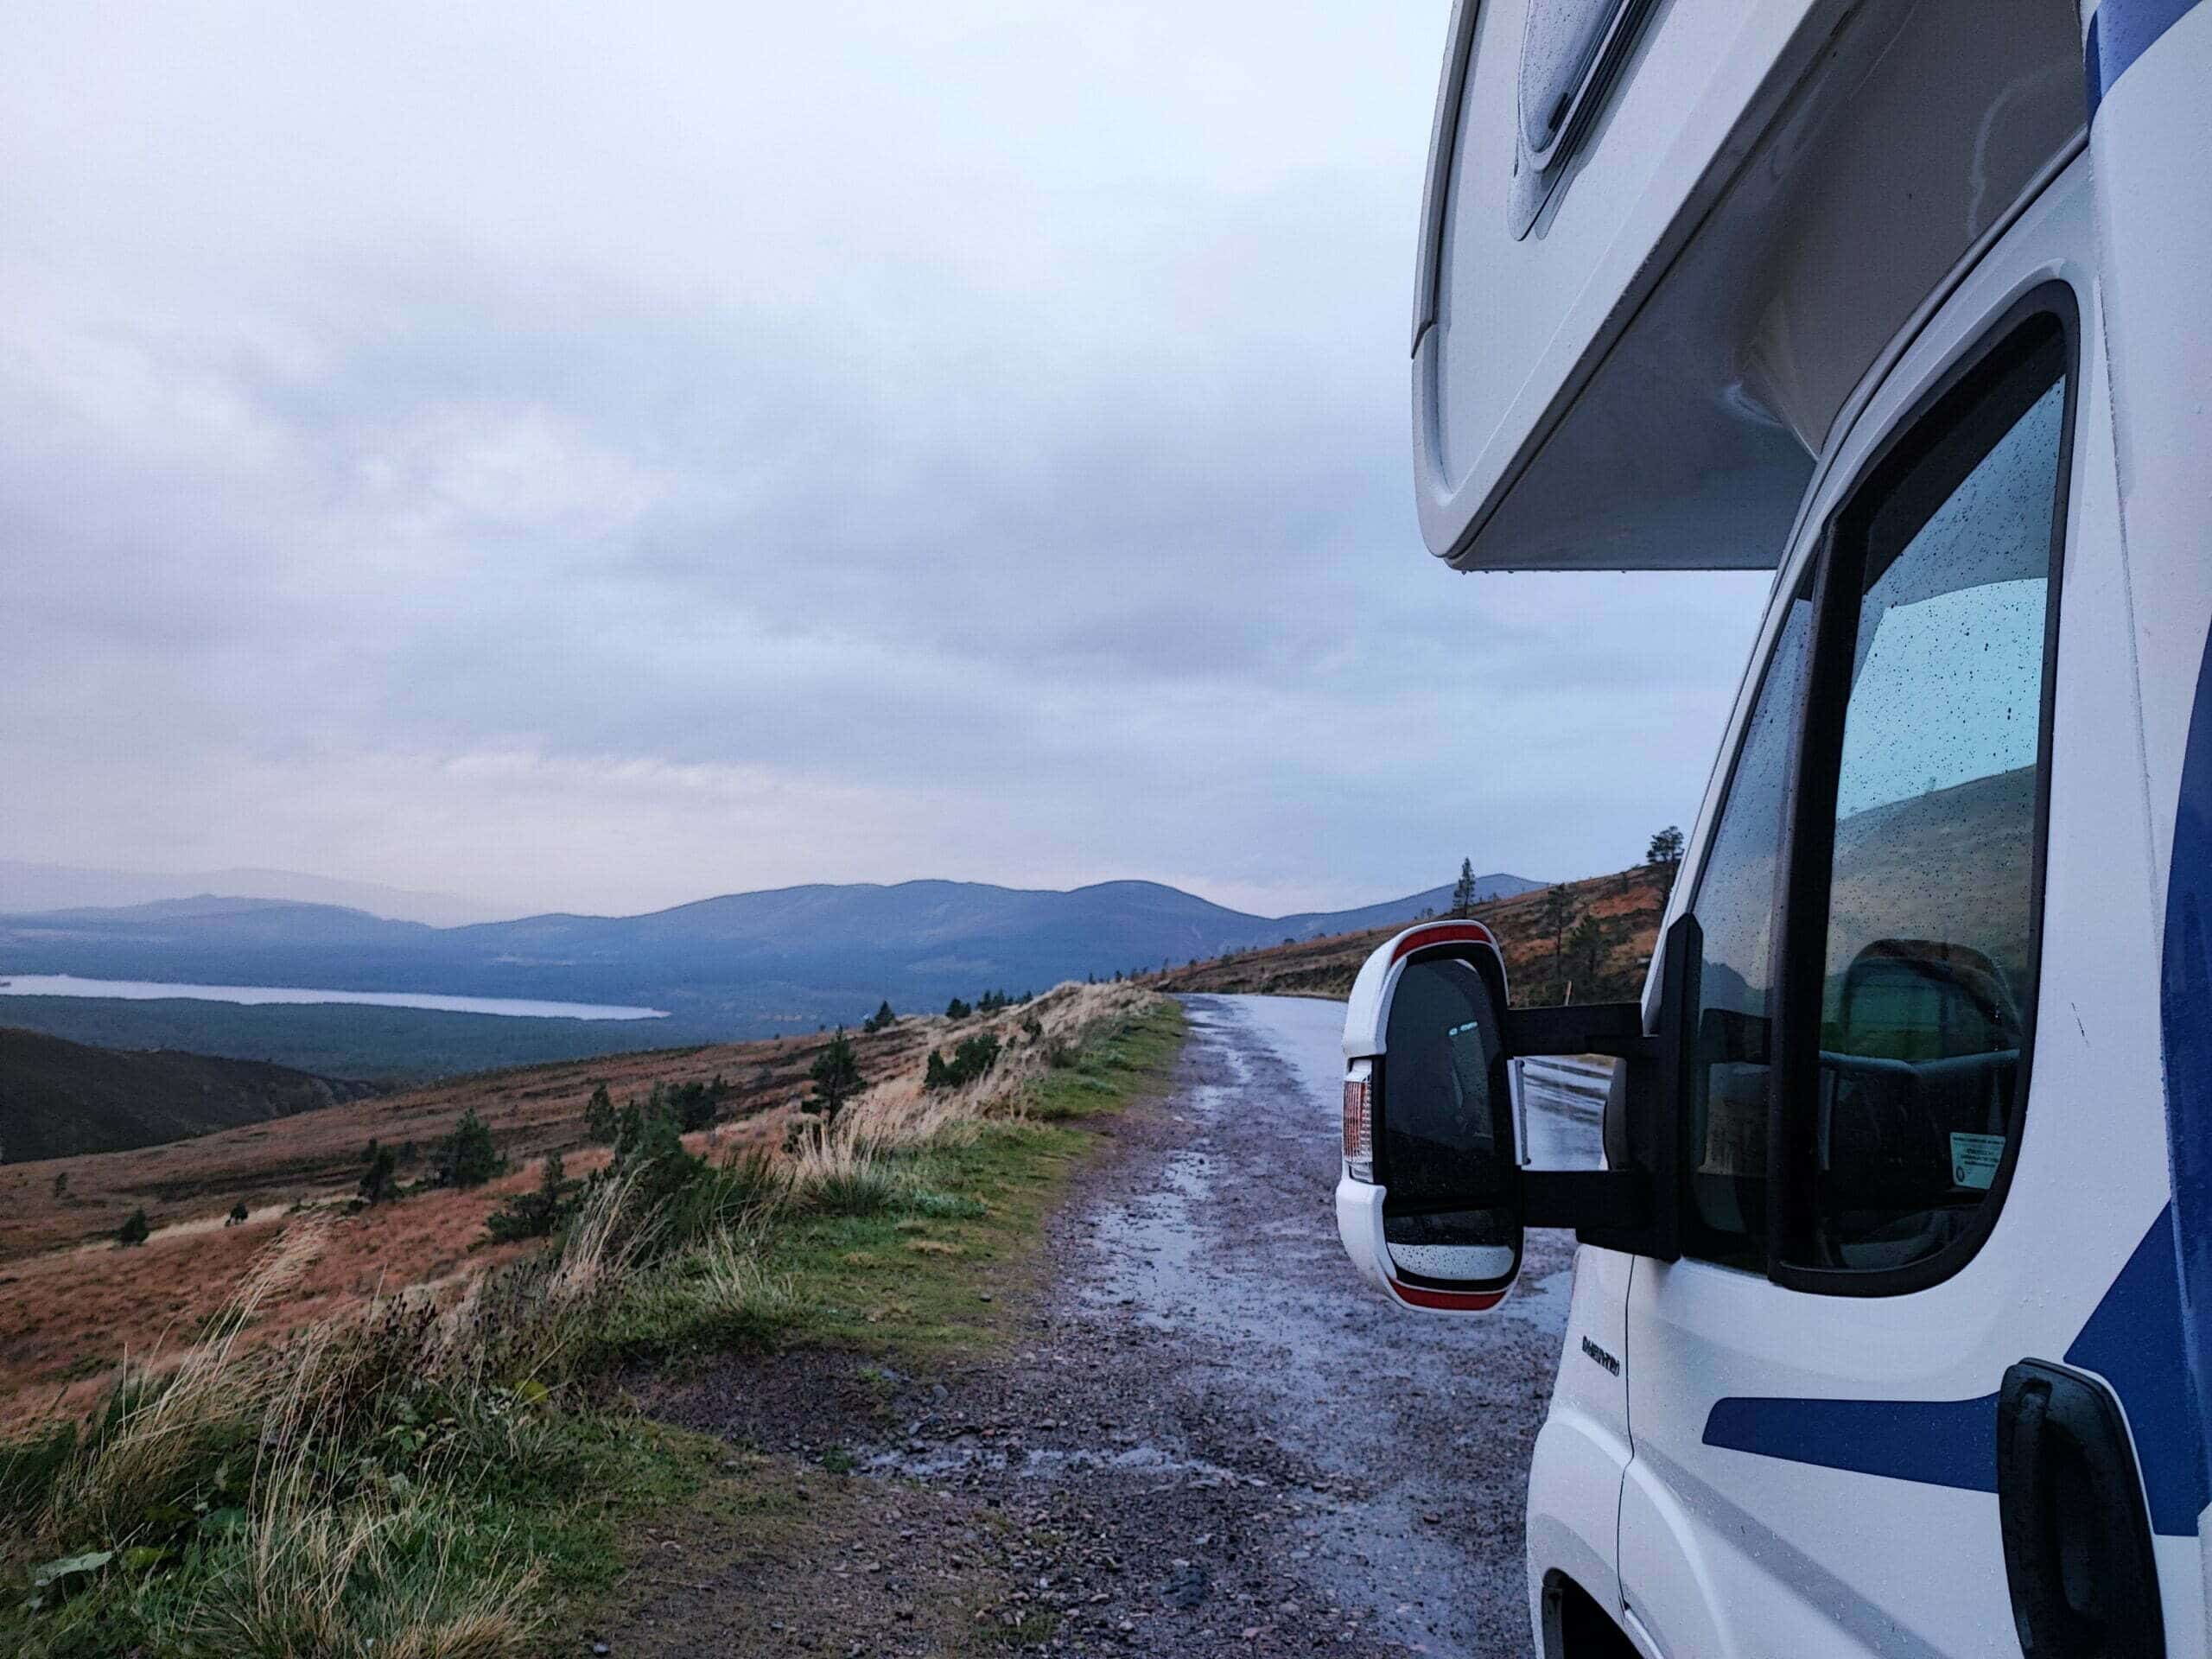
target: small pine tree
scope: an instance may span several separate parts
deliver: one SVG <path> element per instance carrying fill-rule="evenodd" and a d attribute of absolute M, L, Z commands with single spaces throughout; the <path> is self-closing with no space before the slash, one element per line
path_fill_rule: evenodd
<path fill-rule="evenodd" d="M 1001 1042 L 994 1033 L 983 1033 L 964 1039 L 956 1049 L 951 1068 L 959 1083 L 964 1084 L 980 1078 L 994 1067 L 1001 1053 Z"/>
<path fill-rule="evenodd" d="M 434 1156 L 437 1185 L 466 1189 L 480 1186 L 505 1171 L 505 1166 L 489 1128 L 472 1107 L 465 1112 L 450 1134 L 439 1142 Z"/>
<path fill-rule="evenodd" d="M 645 1115 L 634 1097 L 626 1099 L 615 1116 L 615 1128 L 612 1143 L 618 1161 L 642 1141 L 646 1121 Z"/>
<path fill-rule="evenodd" d="M 392 1148 L 372 1138 L 365 1151 L 365 1170 L 357 1185 L 357 1194 L 367 1204 L 372 1205 L 390 1200 L 397 1196 L 397 1157 Z"/>
<path fill-rule="evenodd" d="M 547 1236 L 557 1230 L 567 1217 L 570 1184 L 566 1181 L 563 1158 L 557 1150 L 549 1153 L 543 1161 L 537 1187 L 513 1195 L 486 1220 L 486 1231 L 495 1241 L 510 1242 Z"/>
<path fill-rule="evenodd" d="M 67 1172 L 60 1172 L 54 1176 L 52 1185 L 53 1197 L 58 1201 L 67 1198 L 68 1185 L 68 1175 Z"/>
<path fill-rule="evenodd" d="M 887 1000 L 884 999 L 880 1004 L 879 1008 L 863 1024 L 862 1030 L 871 1033 L 887 1029 L 896 1023 L 897 1017 Z"/>
<path fill-rule="evenodd" d="M 1566 938 L 1566 952 L 1571 986 L 1584 1001 L 1603 999 L 1610 985 L 1606 969 L 1613 930 L 1595 912 L 1585 912 L 1574 925 Z"/>
<path fill-rule="evenodd" d="M 1648 864 L 1659 865 L 1671 869 L 1680 864 L 1684 855 L 1686 839 L 1681 827 L 1670 825 L 1652 836 L 1647 847 L 1644 861 Z"/>
<path fill-rule="evenodd" d="M 862 1080 L 852 1043 L 841 1027 L 810 1068 L 809 1075 L 815 1089 L 807 1104 L 824 1120 L 833 1120 L 844 1104 L 861 1090 Z"/>
<path fill-rule="evenodd" d="M 655 1084 L 645 1107 L 646 1116 L 665 1116 L 676 1122 L 682 1132 L 690 1133 L 710 1127 L 714 1121 L 716 1103 L 707 1085 L 695 1080 L 671 1087 L 663 1084 Z"/>
<path fill-rule="evenodd" d="M 587 1103 L 585 1122 L 588 1137 L 594 1144 L 612 1145 L 617 1133 L 617 1114 L 607 1084 L 603 1081 L 596 1084 Z"/>
<path fill-rule="evenodd" d="M 226 1227 L 244 1224 L 250 1219 L 250 1209 L 244 1200 L 237 1200 L 228 1213 L 226 1223 Z"/>
<path fill-rule="evenodd" d="M 931 1052 L 925 1067 L 925 1089 L 931 1090 L 946 1090 L 964 1085 L 987 1074 L 995 1065 L 1001 1052 L 998 1036 L 986 1031 L 963 1039 L 957 1046 L 950 1061 L 935 1050 Z"/>
<path fill-rule="evenodd" d="M 1579 919 L 1579 911 L 1573 893 L 1563 885 L 1554 885 L 1547 890 L 1541 910 L 1542 923 L 1552 940 L 1554 1001 L 1564 997 L 1566 980 L 1566 938 Z"/>
<path fill-rule="evenodd" d="M 1471 859 L 1463 858 L 1461 869 L 1453 890 L 1452 915 L 1461 919 L 1471 917 L 1476 899 L 1476 882 Z"/>
<path fill-rule="evenodd" d="M 969 1017 L 974 1011 L 969 1004 L 956 995 L 949 1001 L 946 1010 L 946 1018 L 954 1020 L 962 1020 Z"/>
<path fill-rule="evenodd" d="M 117 1230 L 116 1238 L 118 1247 L 130 1247 L 143 1245 L 150 1235 L 150 1226 L 144 1209 L 141 1207 L 134 1210 Z"/>
<path fill-rule="evenodd" d="M 684 1149 L 675 1118 L 664 1113 L 651 1112 L 641 1115 L 639 1135 L 626 1146 L 620 1146 L 613 1166 L 618 1174 L 634 1180 L 636 1195 L 648 1215 L 664 1208 L 690 1185 L 707 1166 Z"/>

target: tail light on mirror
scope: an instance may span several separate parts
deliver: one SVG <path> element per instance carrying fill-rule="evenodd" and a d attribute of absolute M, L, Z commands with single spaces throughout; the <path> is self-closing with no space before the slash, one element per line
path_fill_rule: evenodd
<path fill-rule="evenodd" d="M 1346 1173 L 1354 1180 L 1373 1182 L 1372 1063 L 1368 1059 L 1352 1061 L 1343 1086 L 1342 1146 Z"/>

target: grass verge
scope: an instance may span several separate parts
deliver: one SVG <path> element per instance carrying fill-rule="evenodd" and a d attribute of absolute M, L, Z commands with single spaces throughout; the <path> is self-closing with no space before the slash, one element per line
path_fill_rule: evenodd
<path fill-rule="evenodd" d="M 765 1259 L 801 1290 L 795 1333 L 807 1340 L 912 1357 L 998 1341 L 1013 1303 L 1007 1293 L 1075 1166 L 1095 1141 L 1095 1122 L 1161 1085 L 1185 1037 L 1180 1005 L 1162 1000 L 1092 1034 L 1064 1066 L 1048 1067 L 1027 1081 L 1011 1113 L 912 1153 L 887 1160 L 906 1179 L 891 1200 L 867 1213 L 812 1216 L 779 1229 L 767 1243 Z"/>

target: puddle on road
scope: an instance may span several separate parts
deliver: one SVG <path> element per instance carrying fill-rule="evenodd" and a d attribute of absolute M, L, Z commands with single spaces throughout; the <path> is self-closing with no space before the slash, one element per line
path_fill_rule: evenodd
<path fill-rule="evenodd" d="M 1137 1322 L 1160 1331 L 1181 1326 L 1196 1300 L 1203 1280 L 1195 1262 L 1199 1240 L 1194 1211 L 1211 1196 L 1216 1160 L 1207 1154 L 1187 1150 L 1171 1154 L 1163 1169 L 1160 1186 L 1150 1194 L 1099 1217 L 1092 1239 L 1099 1255 L 1095 1271 L 1077 1289 L 1078 1300 L 1093 1310 L 1128 1306 Z"/>
<path fill-rule="evenodd" d="M 1014 1473 L 1018 1478 L 1046 1479 L 1099 1472 L 1157 1475 L 1196 1487 L 1267 1486 L 1267 1481 L 1249 1478 L 1205 1459 L 1178 1455 L 1147 1441 L 1110 1450 L 995 1446 L 969 1436 L 947 1443 L 881 1450 L 860 1465 L 868 1471 L 923 1479 L 940 1478 L 974 1469 Z"/>

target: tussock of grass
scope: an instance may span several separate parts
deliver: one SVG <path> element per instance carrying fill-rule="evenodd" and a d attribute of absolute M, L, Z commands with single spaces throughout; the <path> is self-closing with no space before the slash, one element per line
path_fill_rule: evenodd
<path fill-rule="evenodd" d="M 771 1273 L 762 1266 L 756 1241 L 725 1231 L 683 1248 L 651 1274 L 641 1275 L 627 1287 L 600 1340 L 608 1351 L 630 1358 L 688 1350 L 758 1351 L 772 1347 L 798 1316 L 802 1304 L 791 1275 Z"/>
<path fill-rule="evenodd" d="M 434 1498 L 320 1507 L 304 1479 L 270 1481 L 241 1542 L 216 1561 L 207 1595 L 184 1612 L 183 1631 L 215 1651 L 286 1659 L 308 1653 L 338 1659 L 498 1659 L 530 1651 L 546 1619 L 535 1570 L 521 1563 L 505 1540 L 472 1537 L 454 1506 Z"/>
<path fill-rule="evenodd" d="M 235 1536 L 200 1550 L 188 1569 L 122 1571 L 97 1591 L 67 1602 L 21 1632 L 22 1659 L 62 1659 L 115 1653 L 238 1655 L 264 1659 L 506 1659 L 534 1651 L 547 1617 L 537 1574 L 505 1541 L 474 1536 L 454 1508 L 434 1498 L 330 1507 L 276 1484 Z"/>
<path fill-rule="evenodd" d="M 501 1492 L 555 1458 L 562 1433 L 550 1397 L 588 1351 L 588 1340 L 627 1284 L 634 1251 L 624 1244 L 626 1186 L 610 1182 L 589 1201 L 559 1249 L 479 1277 L 457 1305 L 442 1311 L 419 1295 L 371 1303 L 350 1317 L 311 1327 L 282 1349 L 245 1351 L 237 1333 L 306 1268 L 322 1240 L 318 1225 L 297 1226 L 269 1247 L 227 1308 L 164 1376 L 133 1375 L 97 1419 L 9 1463 L 14 1509 L 0 1553 L 24 1565 L 32 1595 L 0 1613 L 0 1647 L 29 1655 L 164 1654 L 500 1656 L 528 1650 L 544 1615 L 537 1570 L 505 1543 Z"/>

